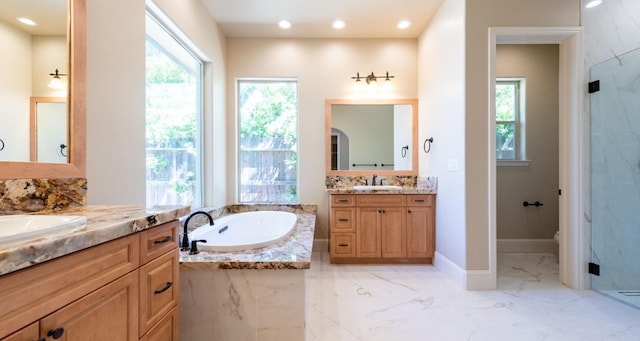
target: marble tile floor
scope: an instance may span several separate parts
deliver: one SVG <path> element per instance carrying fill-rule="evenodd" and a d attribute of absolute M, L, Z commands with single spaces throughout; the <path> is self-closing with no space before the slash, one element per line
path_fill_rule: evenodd
<path fill-rule="evenodd" d="M 519 341 L 536 340 L 640 340 L 640 310 L 593 291 L 572 290 L 560 284 L 558 278 L 558 254 L 499 253 L 498 258 L 498 290 L 486 291 L 464 291 L 432 266 L 400 265 L 396 266 L 376 265 L 330 265 L 328 252 L 314 252 L 311 269 L 307 272 L 306 287 L 306 340 L 339 341 L 363 340 L 367 341 L 384 340 L 402 341 L 425 340 L 515 340 Z"/>

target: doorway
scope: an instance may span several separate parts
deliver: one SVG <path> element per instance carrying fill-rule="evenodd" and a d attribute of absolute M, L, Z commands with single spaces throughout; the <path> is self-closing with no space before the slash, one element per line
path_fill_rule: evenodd
<path fill-rule="evenodd" d="M 581 29 L 572 27 L 562 28 L 538 27 L 525 28 L 521 27 L 495 27 L 489 29 L 490 36 L 489 43 L 489 122 L 489 183 L 490 199 L 488 205 L 490 237 L 489 243 L 490 271 L 495 287 L 497 276 L 497 199 L 496 159 L 495 112 L 496 48 L 497 44 L 559 44 L 559 50 L 559 171 L 559 202 L 559 229 L 561 237 L 559 248 L 559 260 L 560 282 L 571 288 L 582 289 L 589 289 L 589 278 L 583 268 L 586 258 L 585 252 L 588 241 L 583 229 L 583 223 L 581 219 L 583 178 L 585 168 L 582 163 L 582 133 L 581 112 L 582 94 L 581 87 L 582 81 L 581 66 L 583 62 L 581 46 Z"/>

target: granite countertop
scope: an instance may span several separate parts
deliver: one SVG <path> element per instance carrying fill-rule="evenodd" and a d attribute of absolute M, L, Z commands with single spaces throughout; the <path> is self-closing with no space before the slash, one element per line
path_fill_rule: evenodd
<path fill-rule="evenodd" d="M 2 275 L 59 257 L 99 244 L 106 242 L 168 222 L 189 214 L 190 210 L 189 206 L 165 206 L 155 207 L 133 206 L 86 206 L 72 208 L 51 212 L 38 212 L 42 214 L 75 215 L 87 217 L 87 223 L 85 227 L 67 234 L 60 234 L 35 238 L 27 242 L 23 241 L 0 246 L 0 275 Z"/>
<path fill-rule="evenodd" d="M 437 189 L 435 188 L 404 187 L 398 190 L 378 190 L 374 189 L 360 190 L 356 190 L 351 187 L 345 187 L 341 188 L 326 188 L 327 193 L 332 194 L 437 194 Z"/>
<path fill-rule="evenodd" d="M 295 207 L 289 206 L 276 207 L 276 206 L 265 208 L 271 210 L 280 210 L 289 211 L 296 214 L 298 219 L 294 230 L 290 236 L 283 241 L 272 246 L 243 251 L 229 252 L 216 252 L 202 251 L 195 255 L 189 255 L 188 251 L 180 251 L 180 269 L 202 270 L 207 269 L 310 269 L 316 214 L 316 205 L 299 205 Z M 233 213 L 261 210 L 266 209 L 249 206 L 238 206 L 233 208 Z"/>

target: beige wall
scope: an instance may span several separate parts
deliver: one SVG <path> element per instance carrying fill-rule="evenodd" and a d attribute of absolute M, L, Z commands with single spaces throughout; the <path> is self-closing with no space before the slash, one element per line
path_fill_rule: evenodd
<path fill-rule="evenodd" d="M 466 183 L 466 239 L 467 243 L 466 270 L 485 270 L 489 268 L 489 214 L 487 202 L 489 198 L 488 177 L 489 156 L 488 151 L 489 132 L 488 87 L 488 28 L 508 26 L 523 27 L 550 26 L 548 27 L 580 26 L 580 0 L 549 0 L 531 1 L 487 0 L 485 1 L 467 1 L 466 18 L 466 49 L 465 53 L 466 75 L 466 120 L 464 126 L 459 129 L 466 129 L 466 160 L 464 164 Z"/>
<path fill-rule="evenodd" d="M 87 1 L 87 156 L 88 204 L 145 204 L 145 0 L 140 0 Z M 225 177 L 223 165 L 226 142 L 224 133 L 225 119 L 224 113 L 225 103 L 224 80 L 225 76 L 224 39 L 219 33 L 217 25 L 208 14 L 202 3 L 197 0 L 179 1 L 157 0 L 156 4 L 186 36 L 197 46 L 201 58 L 210 63 L 205 67 L 207 90 L 204 95 L 205 101 L 205 146 L 208 193 L 215 193 L 206 197 L 206 205 L 220 206 L 225 204 Z M 117 13 L 117 20 L 112 16 L 105 13 Z"/>
<path fill-rule="evenodd" d="M 436 206 L 436 265 L 441 269 L 440 255 L 464 269 L 467 240 L 465 234 L 465 181 L 464 174 L 465 152 L 465 106 L 464 102 L 465 86 L 465 30 L 465 0 L 446 0 L 419 40 L 419 67 L 420 133 L 419 142 L 420 176 L 438 176 L 438 192 Z M 422 149 L 423 141 L 432 136 L 434 140 L 430 153 L 426 154 Z M 458 162 L 458 169 L 449 171 L 448 166 L 450 159 L 453 163 Z"/>
<path fill-rule="evenodd" d="M 401 98 L 417 98 L 417 41 L 412 39 L 227 39 L 227 88 L 228 141 L 236 142 L 235 99 L 235 79 L 246 77 L 290 77 L 298 79 L 299 109 L 298 117 L 299 131 L 298 159 L 299 173 L 299 203 L 318 204 L 318 214 L 316 230 L 316 237 L 326 239 L 328 222 L 328 197 L 325 191 L 325 127 L 324 101 L 328 98 L 346 98 L 352 96 L 354 81 L 349 78 L 357 73 L 366 74 L 372 72 L 381 74 L 388 71 L 395 76 L 393 96 Z M 229 146 L 227 165 L 227 203 L 236 202 L 236 144 Z"/>
<path fill-rule="evenodd" d="M 524 116 L 526 122 L 524 126 L 526 157 L 531 162 L 527 167 L 497 166 L 497 239 L 551 239 L 558 228 L 558 162 L 559 138 L 558 95 L 559 45 L 555 45 L 498 45 L 496 49 L 496 77 L 517 77 L 524 78 L 526 83 Z M 523 207 L 522 201 L 540 201 L 545 205 L 541 207 Z"/>

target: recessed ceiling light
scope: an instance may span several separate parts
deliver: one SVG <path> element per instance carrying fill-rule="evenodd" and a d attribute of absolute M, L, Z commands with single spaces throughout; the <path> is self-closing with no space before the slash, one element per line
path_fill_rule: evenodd
<path fill-rule="evenodd" d="M 397 28 L 401 29 L 405 29 L 408 28 L 411 24 L 411 22 L 407 20 L 402 20 L 397 24 Z"/>
<path fill-rule="evenodd" d="M 34 21 L 28 18 L 24 17 L 17 17 L 16 19 L 20 22 L 27 25 L 32 26 L 37 26 L 38 24 Z"/>
<path fill-rule="evenodd" d="M 292 23 L 290 21 L 286 20 L 281 20 L 278 22 L 278 26 L 283 29 L 288 29 L 292 27 Z"/>
<path fill-rule="evenodd" d="M 343 29 L 346 25 L 346 23 L 342 20 L 335 20 L 332 25 L 334 29 Z"/>
<path fill-rule="evenodd" d="M 601 4 L 603 2 L 600 0 L 591 0 L 584 6 L 587 8 L 592 8 L 597 6 Z"/>

